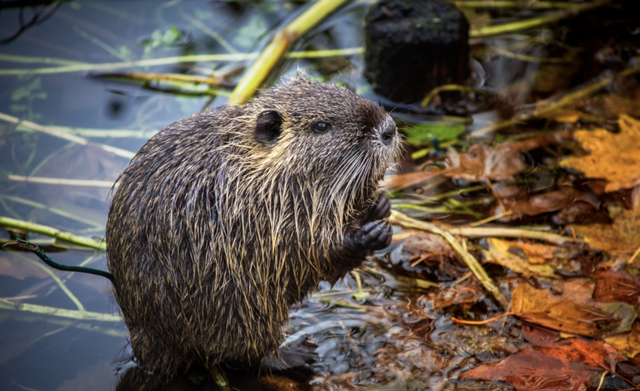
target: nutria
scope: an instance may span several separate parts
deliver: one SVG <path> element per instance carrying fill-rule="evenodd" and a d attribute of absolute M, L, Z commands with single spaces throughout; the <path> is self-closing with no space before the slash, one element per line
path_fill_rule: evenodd
<path fill-rule="evenodd" d="M 379 183 L 397 152 L 399 143 L 394 122 L 381 107 L 340 87 L 313 81 L 303 75 L 270 89 L 244 106 L 226 106 L 196 114 L 168 126 L 145 144 L 121 176 L 110 207 L 106 233 L 109 270 L 113 273 L 115 294 L 130 332 L 131 344 L 139 365 L 153 372 L 170 374 L 185 370 L 194 364 L 207 367 L 220 362 L 247 367 L 259 365 L 261 359 L 283 341 L 283 330 L 292 304 L 300 301 L 323 280 L 334 283 L 363 261 L 372 250 L 384 248 L 391 242 L 391 226 L 384 219 L 390 212 L 388 199 L 380 193 Z"/>

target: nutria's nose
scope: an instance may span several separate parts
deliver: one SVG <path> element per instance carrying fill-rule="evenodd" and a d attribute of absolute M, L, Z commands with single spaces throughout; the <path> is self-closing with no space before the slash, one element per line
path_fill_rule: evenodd
<path fill-rule="evenodd" d="M 387 120 L 384 125 L 380 136 L 382 141 L 384 145 L 388 146 L 392 144 L 397 134 L 396 127 L 395 123 L 391 120 Z"/>

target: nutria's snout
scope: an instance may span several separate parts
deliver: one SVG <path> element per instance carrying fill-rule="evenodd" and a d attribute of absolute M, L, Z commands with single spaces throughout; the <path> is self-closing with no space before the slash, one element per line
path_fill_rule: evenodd
<path fill-rule="evenodd" d="M 379 134 L 380 139 L 385 146 L 389 147 L 394 145 L 396 141 L 397 135 L 397 129 L 395 123 L 389 115 L 387 115 L 384 121 L 378 126 L 376 130 Z"/>

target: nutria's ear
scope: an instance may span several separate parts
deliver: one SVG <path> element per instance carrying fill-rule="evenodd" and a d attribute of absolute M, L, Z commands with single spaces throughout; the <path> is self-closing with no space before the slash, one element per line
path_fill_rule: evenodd
<path fill-rule="evenodd" d="M 277 110 L 266 110 L 259 114 L 255 131 L 256 139 L 262 143 L 271 143 L 276 142 L 281 133 L 282 116 Z"/>

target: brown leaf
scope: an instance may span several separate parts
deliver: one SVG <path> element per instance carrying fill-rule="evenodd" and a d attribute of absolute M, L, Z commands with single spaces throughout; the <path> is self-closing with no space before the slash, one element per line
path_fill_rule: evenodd
<path fill-rule="evenodd" d="M 537 289 L 525 283 L 519 284 L 512 293 L 511 306 L 517 317 L 527 322 L 572 334 L 595 337 L 628 331 L 637 316 L 637 311 L 630 305 L 623 303 L 600 303 L 593 300 L 592 296 L 594 289 L 593 284 L 587 280 L 574 280 L 558 284 L 550 289 Z"/>
<path fill-rule="evenodd" d="M 443 170 L 439 169 L 431 169 L 433 170 L 406 173 L 389 177 L 385 177 L 384 182 L 382 186 L 390 192 L 394 192 L 406 188 L 417 185 L 437 177 L 443 173 Z"/>
<path fill-rule="evenodd" d="M 500 221 L 512 220 L 526 216 L 535 216 L 541 214 L 559 210 L 574 202 L 582 194 L 577 190 L 570 187 L 565 187 L 557 190 L 545 193 L 533 195 L 523 200 L 519 199 L 504 199 L 503 201 L 506 209 L 510 211 L 510 215 L 505 217 Z M 499 208 L 493 213 L 498 214 L 504 212 Z"/>
<path fill-rule="evenodd" d="M 637 356 L 640 352 L 640 322 L 636 321 L 633 325 L 631 331 L 621 334 L 615 335 L 605 338 L 605 341 L 611 345 L 619 351 L 619 352 L 632 359 Z"/>
<path fill-rule="evenodd" d="M 355 379 L 355 373 L 351 372 L 340 374 L 335 374 L 319 373 L 315 375 L 313 379 L 309 382 L 310 388 L 308 386 L 302 389 L 309 389 L 312 391 L 355 391 L 364 390 L 364 387 L 358 385 L 354 385 L 353 383 Z M 275 390 L 290 390 L 287 388 L 275 388 Z M 273 384 L 277 386 L 281 384 Z"/>
<path fill-rule="evenodd" d="M 631 255 L 640 245 L 640 209 L 636 210 L 625 210 L 615 217 L 612 225 L 597 224 L 585 225 L 576 225 L 572 226 L 575 230 L 585 238 L 591 248 L 602 250 L 608 252 L 613 255 Z"/>
<path fill-rule="evenodd" d="M 640 160 L 637 155 L 640 150 L 640 122 L 626 115 L 621 115 L 619 121 L 620 133 L 615 134 L 602 129 L 591 131 L 584 130 L 575 132 L 575 136 L 581 144 L 584 149 L 591 153 L 581 157 L 572 157 L 564 159 L 559 163 L 563 166 L 571 167 L 580 171 L 588 178 L 597 178 L 606 179 L 608 183 L 605 188 L 608 193 L 625 188 L 630 188 L 640 183 Z"/>
<path fill-rule="evenodd" d="M 607 270 L 596 275 L 596 284 L 593 296 L 594 300 L 605 302 L 624 302 L 637 307 L 640 302 L 640 276 L 631 276 L 625 269 L 616 271 Z"/>
<path fill-rule="evenodd" d="M 477 144 L 470 147 L 467 153 L 461 153 L 451 150 L 446 156 L 447 168 L 444 175 L 453 178 L 458 178 L 470 181 L 482 181 L 486 178 L 493 180 L 512 180 L 513 176 L 530 167 L 521 160 L 521 153 L 559 142 L 571 134 L 565 130 L 521 141 L 502 144 L 495 147 Z"/>
<path fill-rule="evenodd" d="M 497 363 L 482 365 L 460 375 L 459 379 L 467 379 L 474 378 L 505 381 L 510 383 L 518 390 L 584 390 L 588 387 L 597 385 L 603 371 L 615 372 L 616 363 L 625 359 L 613 348 L 602 341 L 590 341 L 576 338 L 555 343 L 553 347 L 532 346 L 506 358 Z"/>
<path fill-rule="evenodd" d="M 400 233 L 393 236 L 393 241 L 402 240 L 407 240 L 402 250 L 407 253 L 412 264 L 418 260 L 422 262 L 427 262 L 432 259 L 440 262 L 445 257 L 450 258 L 456 256 L 450 246 L 442 236 L 421 231 L 411 230 L 405 230 Z"/>
<path fill-rule="evenodd" d="M 458 284 L 452 287 L 444 288 L 438 290 L 433 299 L 433 310 L 443 309 L 456 304 L 472 304 L 482 300 L 485 296 L 482 289 L 476 281 L 475 279 L 467 279 L 464 283 Z"/>
<path fill-rule="evenodd" d="M 493 238 L 488 239 L 489 250 L 483 251 L 484 259 L 487 262 L 499 264 L 517 273 L 523 274 L 526 277 L 533 276 L 545 278 L 553 278 L 555 274 L 553 267 L 545 263 L 544 259 L 537 255 L 533 255 L 530 259 L 526 259 L 526 253 L 523 253 L 524 257 L 519 256 L 516 252 L 509 252 L 511 245 L 517 248 L 518 243 L 514 242 L 505 241 Z"/>

